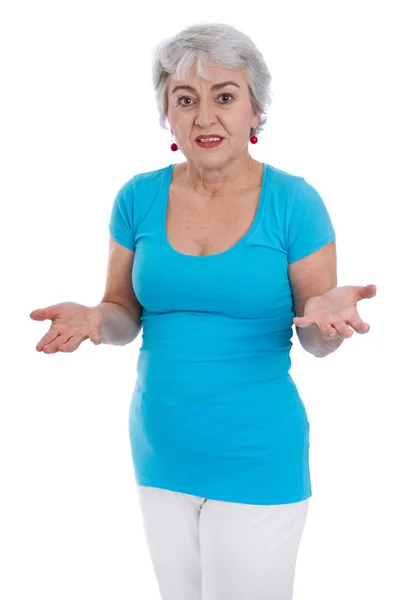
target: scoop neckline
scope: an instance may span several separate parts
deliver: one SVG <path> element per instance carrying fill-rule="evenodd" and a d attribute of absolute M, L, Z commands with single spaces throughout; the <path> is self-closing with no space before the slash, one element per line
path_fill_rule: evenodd
<path fill-rule="evenodd" d="M 225 258 L 230 255 L 239 250 L 245 245 L 254 232 L 258 225 L 262 214 L 266 195 L 266 190 L 268 178 L 269 165 L 263 162 L 262 179 L 258 207 L 253 222 L 245 234 L 232 246 L 223 252 L 205 255 L 191 255 L 180 252 L 173 247 L 170 243 L 167 236 L 166 223 L 167 210 L 169 197 L 169 190 L 172 179 L 174 167 L 180 163 L 174 163 L 165 168 L 163 181 L 162 198 L 160 216 L 160 241 L 164 249 L 174 257 L 179 260 L 186 261 L 208 261 Z"/>

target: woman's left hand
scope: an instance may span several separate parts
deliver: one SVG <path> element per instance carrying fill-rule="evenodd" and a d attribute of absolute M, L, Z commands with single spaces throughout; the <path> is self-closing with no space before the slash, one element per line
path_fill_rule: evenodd
<path fill-rule="evenodd" d="M 304 317 L 295 317 L 293 320 L 298 327 L 306 327 L 316 323 L 319 327 L 324 338 L 329 339 L 333 338 L 336 334 L 344 338 L 349 338 L 354 334 L 353 330 L 359 333 L 366 333 L 371 329 L 369 325 L 363 322 L 358 313 L 356 308 L 357 302 L 363 299 L 371 298 L 376 295 L 377 287 L 373 283 L 365 286 L 347 286 L 337 287 L 319 296 L 313 297 L 308 300 L 304 308 Z"/>

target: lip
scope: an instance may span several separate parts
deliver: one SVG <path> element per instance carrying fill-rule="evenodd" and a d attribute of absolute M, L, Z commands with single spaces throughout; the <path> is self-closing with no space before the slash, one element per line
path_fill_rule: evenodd
<path fill-rule="evenodd" d="M 200 140 L 207 139 L 212 137 L 216 137 L 222 139 L 224 139 L 223 136 L 218 135 L 220 134 L 216 134 L 212 133 L 214 134 L 196 136 L 195 141 Z"/>
<path fill-rule="evenodd" d="M 206 149 L 210 149 L 219 147 L 224 140 L 224 138 L 221 138 L 216 141 L 210 142 L 204 139 L 200 140 L 196 140 L 196 143 L 198 147 Z"/>

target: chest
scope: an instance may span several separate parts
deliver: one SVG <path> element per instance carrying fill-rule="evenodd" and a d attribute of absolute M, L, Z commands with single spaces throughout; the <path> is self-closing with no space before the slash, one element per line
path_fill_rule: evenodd
<path fill-rule="evenodd" d="M 215 254 L 224 252 L 233 246 L 246 234 L 253 224 L 258 208 L 260 197 L 260 185 L 231 198 L 219 199 L 221 198 L 205 199 L 179 187 L 171 186 L 169 194 L 166 217 L 166 236 L 171 246 L 179 252 L 197 256 Z"/>

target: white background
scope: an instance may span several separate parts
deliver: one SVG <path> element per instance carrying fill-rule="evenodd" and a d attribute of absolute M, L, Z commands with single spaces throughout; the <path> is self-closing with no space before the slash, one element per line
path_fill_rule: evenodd
<path fill-rule="evenodd" d="M 355 334 L 333 354 L 319 360 L 302 349 L 294 333 L 291 372 L 304 400 L 311 425 L 311 471 L 313 495 L 298 558 L 294 600 L 348 600 L 402 597 L 402 445 L 401 324 L 399 316 L 402 303 L 401 263 L 402 150 L 401 22 L 398 18 L 398 2 L 285 1 L 238 4 L 232 1 L 155 3 L 66 1 L 4 2 L 0 16 L 1 84 L 1 300 L 2 354 L 0 434 L 0 597 L 5 600 L 159 599 L 159 594 L 143 531 L 131 459 L 127 422 L 141 335 L 130 346 L 95 346 L 87 339 L 75 353 L 47 355 L 34 349 L 51 322 L 35 322 L 28 316 L 32 310 L 67 300 L 94 306 L 101 301 L 106 275 L 110 211 L 117 189 L 133 175 L 185 160 L 181 152 L 171 153 L 171 133 L 160 128 L 151 77 L 151 55 L 159 41 L 196 22 L 227 22 L 251 36 L 264 56 L 273 78 L 273 100 L 266 127 L 249 151 L 254 158 L 305 178 L 322 194 L 337 232 L 339 286 L 377 284 L 377 297 L 359 303 L 359 314 L 372 327 L 368 335 Z"/>

